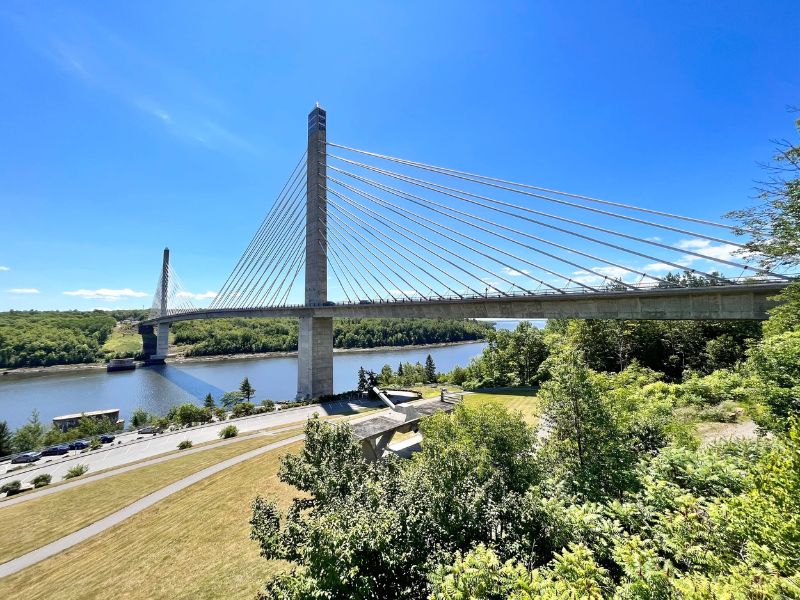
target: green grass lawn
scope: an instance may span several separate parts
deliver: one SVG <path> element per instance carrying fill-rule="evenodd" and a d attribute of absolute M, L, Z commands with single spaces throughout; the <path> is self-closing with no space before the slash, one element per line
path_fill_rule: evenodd
<path fill-rule="evenodd" d="M 106 341 L 102 349 L 109 352 L 134 355 L 142 350 L 142 337 L 137 333 L 114 330 Z"/>
<path fill-rule="evenodd" d="M 505 407 L 510 410 L 520 412 L 527 423 L 531 425 L 537 425 L 539 418 L 539 404 L 536 396 L 537 392 L 534 390 L 524 389 L 503 388 L 503 389 L 483 390 L 473 394 L 465 394 L 463 403 L 467 406 L 477 406 L 484 403 L 495 402 Z"/>
<path fill-rule="evenodd" d="M 0 597 L 10 600 L 30 600 L 50 598 L 85 600 L 100 598 L 123 598 L 127 600 L 171 600 L 179 598 L 204 599 L 251 600 L 270 574 L 286 567 L 286 563 L 261 559 L 257 543 L 249 539 L 250 504 L 257 494 L 276 500 L 284 510 L 296 491 L 277 480 L 280 455 L 301 448 L 302 441 L 241 463 L 202 481 L 145 510 L 115 527 L 73 548 L 0 581 Z"/>
<path fill-rule="evenodd" d="M 207 467 L 243 453 L 298 434 L 301 430 L 299 425 L 295 430 L 279 433 L 273 436 L 248 437 L 239 442 L 148 466 L 36 499 L 3 508 L 0 503 L 0 531 L 7 532 L 0 537 L 0 563 L 19 556 L 80 529 L 169 484 Z"/>

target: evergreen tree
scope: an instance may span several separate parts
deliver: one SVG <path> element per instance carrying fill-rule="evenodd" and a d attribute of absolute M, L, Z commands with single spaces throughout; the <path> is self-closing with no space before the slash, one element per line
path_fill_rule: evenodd
<path fill-rule="evenodd" d="M 404 373 L 403 367 L 403 363 L 401 362 L 400 361 L 397 372 L 398 377 L 402 377 Z"/>
<path fill-rule="evenodd" d="M 357 390 L 360 392 L 364 392 L 368 390 L 368 386 L 367 377 L 365 369 L 361 366 L 358 371 L 358 379 Z"/>
<path fill-rule="evenodd" d="M 239 390 L 244 398 L 248 403 L 254 395 L 256 390 L 252 386 L 249 381 L 249 380 L 246 376 L 242 381 Z"/>
<path fill-rule="evenodd" d="M 0 421 L 0 456 L 5 456 L 10 454 L 13 452 L 12 435 L 6 421 Z"/>
<path fill-rule="evenodd" d="M 211 393 L 208 393 L 205 398 L 204 401 L 204 407 L 212 409 L 215 407 L 215 401 Z"/>
<path fill-rule="evenodd" d="M 432 383 L 436 381 L 436 369 L 435 364 L 430 354 L 428 354 L 426 358 L 424 370 L 424 375 L 425 383 Z"/>
<path fill-rule="evenodd" d="M 16 431 L 14 435 L 13 442 L 16 451 L 22 452 L 36 449 L 42 446 L 45 432 L 44 428 L 39 419 L 39 412 L 34 409 L 28 423 Z"/>

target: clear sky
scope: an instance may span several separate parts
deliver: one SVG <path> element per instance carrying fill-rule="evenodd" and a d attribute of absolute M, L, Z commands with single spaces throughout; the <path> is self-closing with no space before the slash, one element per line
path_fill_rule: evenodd
<path fill-rule="evenodd" d="M 800 3 L 793 0 L 722 2 L 284 2 L 108 1 L 5 0 L 0 5 L 0 309 L 149 307 L 158 277 L 162 247 L 170 245 L 173 265 L 189 291 L 200 296 L 218 289 L 276 196 L 306 144 L 306 115 L 317 100 L 328 110 L 328 140 L 432 163 L 716 220 L 724 212 L 750 204 L 755 180 L 763 176 L 756 163 L 772 155 L 772 139 L 793 137 L 795 126 L 786 106 L 800 103 Z"/>

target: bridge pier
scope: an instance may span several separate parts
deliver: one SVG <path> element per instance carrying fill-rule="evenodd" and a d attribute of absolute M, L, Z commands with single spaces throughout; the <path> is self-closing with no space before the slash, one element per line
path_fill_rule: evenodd
<path fill-rule="evenodd" d="M 325 190 L 326 174 L 326 112 L 318 104 L 308 116 L 307 189 L 305 262 L 305 306 L 324 306 L 327 301 L 327 198 Z M 333 336 L 332 317 L 300 317 L 298 341 L 298 379 L 297 398 L 316 397 L 333 394 Z"/>
<path fill-rule="evenodd" d="M 298 398 L 316 397 L 333 393 L 333 333 L 332 318 L 322 317 L 300 317 L 299 322 L 298 353 Z"/>

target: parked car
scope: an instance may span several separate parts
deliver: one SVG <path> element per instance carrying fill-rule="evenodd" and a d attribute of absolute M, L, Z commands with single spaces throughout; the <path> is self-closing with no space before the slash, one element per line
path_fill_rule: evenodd
<path fill-rule="evenodd" d="M 161 428 L 154 426 L 147 426 L 138 430 L 139 435 L 140 434 L 154 434 L 161 433 Z"/>
<path fill-rule="evenodd" d="M 363 299 L 359 301 L 359 304 L 371 304 L 374 302 L 371 300 L 367 299 Z"/>
<path fill-rule="evenodd" d="M 69 444 L 58 444 L 46 448 L 41 451 L 42 456 L 46 456 L 63 455 L 67 453 L 70 449 Z"/>
<path fill-rule="evenodd" d="M 34 462 L 40 459 L 42 453 L 38 452 L 31 451 L 20 454 L 11 459 L 11 463 L 17 464 L 22 463 L 29 463 Z"/>
<path fill-rule="evenodd" d="M 87 440 L 83 439 L 72 441 L 69 445 L 69 450 L 82 450 L 88 448 L 90 444 Z"/>
<path fill-rule="evenodd" d="M 115 438 L 115 436 L 111 434 L 103 434 L 99 436 L 99 438 L 100 442 L 104 444 L 113 442 Z"/>

